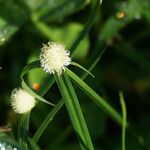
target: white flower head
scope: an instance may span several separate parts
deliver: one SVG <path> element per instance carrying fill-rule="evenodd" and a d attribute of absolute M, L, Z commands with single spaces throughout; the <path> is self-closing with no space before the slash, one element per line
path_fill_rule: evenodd
<path fill-rule="evenodd" d="M 63 45 L 55 42 L 48 42 L 48 44 L 44 45 L 41 52 L 40 57 L 41 65 L 47 73 L 53 74 L 56 73 L 59 75 L 65 70 L 65 66 L 71 65 L 70 64 L 71 60 L 70 56 L 70 52 L 67 51 Z"/>
<path fill-rule="evenodd" d="M 29 112 L 34 106 L 35 106 L 36 102 L 35 98 L 27 92 L 20 88 L 18 89 L 14 89 L 11 94 L 11 103 L 13 110 L 17 113 L 21 114 Z"/>

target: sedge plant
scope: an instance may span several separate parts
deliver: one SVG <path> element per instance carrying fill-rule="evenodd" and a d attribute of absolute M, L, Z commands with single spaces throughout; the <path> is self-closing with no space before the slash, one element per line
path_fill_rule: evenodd
<path fill-rule="evenodd" d="M 57 113 L 64 104 L 65 104 L 76 135 L 77 135 L 81 149 L 87 150 L 85 149 L 93 150 L 94 148 L 90 134 L 83 114 L 82 111 L 79 101 L 74 88 L 72 81 L 76 84 L 99 106 L 113 119 L 118 123 L 121 125 L 122 123 L 122 118 L 118 112 L 100 96 L 91 88 L 79 77 L 72 71 L 68 68 L 69 65 L 73 65 L 82 69 L 88 74 L 90 74 L 93 78 L 93 76 L 90 72 L 80 65 L 72 61 L 71 57 L 70 56 L 70 52 L 65 49 L 65 48 L 66 47 L 59 43 L 53 42 L 48 42 L 48 44 L 44 44 L 40 54 L 40 60 L 38 61 L 33 62 L 25 67 L 22 72 L 21 76 L 22 82 L 22 86 L 25 90 L 31 94 L 37 99 L 42 101 L 48 104 L 53 105 L 53 104 L 46 100 L 42 97 L 53 84 L 56 81 L 58 87 L 62 96 L 62 99 L 55 105 L 53 110 L 48 115 L 43 122 L 35 134 L 32 139 L 35 143 L 37 142 L 52 119 Z M 37 68 L 43 68 L 48 75 L 47 80 L 46 78 L 43 88 L 38 92 L 40 93 L 35 93 L 26 83 L 23 76 L 31 70 Z"/>
<path fill-rule="evenodd" d="M 22 70 L 21 77 L 21 82 L 22 88 L 17 89 L 13 90 L 11 98 L 11 102 L 13 110 L 17 113 L 19 117 L 18 132 L 18 142 L 21 149 L 28 150 L 28 149 L 39 150 L 37 143 L 52 120 L 61 108 L 65 105 L 67 110 L 75 133 L 78 139 L 80 146 L 82 150 L 94 150 L 94 147 L 90 133 L 80 105 L 80 101 L 75 91 L 74 84 L 78 87 L 88 96 L 110 117 L 118 124 L 122 127 L 122 149 L 125 150 L 125 130 L 128 125 L 126 121 L 126 114 L 124 104 L 123 97 L 120 93 L 120 97 L 123 114 L 123 120 L 121 115 L 105 100 L 89 86 L 82 80 L 88 75 L 94 76 L 89 71 L 95 66 L 99 59 L 99 56 L 96 60 L 91 66 L 89 70 L 87 70 L 83 67 L 75 62 L 73 62 L 74 51 L 78 46 L 79 44 L 89 31 L 93 23 L 96 14 L 99 7 L 99 0 L 96 0 L 94 4 L 91 14 L 88 19 L 85 27 L 74 42 L 70 48 L 70 51 L 66 50 L 65 46 L 59 43 L 55 42 L 48 42 L 47 44 L 43 44 L 39 58 L 40 59 L 29 64 Z M 31 139 L 28 134 L 29 125 L 30 113 L 33 107 L 35 107 L 39 100 L 44 103 L 49 105 L 54 108 L 47 115 L 44 120 L 35 133 Z M 38 93 L 31 89 L 29 85 L 25 82 L 25 75 L 30 71 L 38 68 L 42 68 L 47 73 L 47 77 L 44 81 Z M 60 92 L 62 97 L 57 104 L 53 104 L 48 100 L 44 99 L 43 97 L 51 87 L 55 83 L 56 83 Z M 48 27 L 33 17 L 37 14 L 35 14 L 30 17 L 33 23 L 38 30 L 49 39 Z M 69 69 L 69 65 L 72 65 L 81 69 L 86 72 L 81 78 L 71 70 Z"/>

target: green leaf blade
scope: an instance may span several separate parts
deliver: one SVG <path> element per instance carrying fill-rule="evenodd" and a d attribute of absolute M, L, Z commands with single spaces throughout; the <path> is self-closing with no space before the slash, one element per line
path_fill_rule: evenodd
<path fill-rule="evenodd" d="M 31 63 L 26 65 L 23 69 L 21 73 L 21 77 L 22 77 L 30 71 L 30 70 L 40 68 L 41 66 L 40 65 L 40 61 L 38 60 L 36 61 L 35 61 Z"/>
<path fill-rule="evenodd" d="M 91 97 L 94 102 L 102 109 L 115 121 L 120 125 L 122 125 L 122 118 L 118 112 L 110 105 L 102 98 L 93 90 L 83 81 L 75 74 L 71 71 L 68 69 L 66 69 L 66 72 L 75 82 L 87 95 Z"/>
<path fill-rule="evenodd" d="M 32 95 L 37 99 L 42 102 L 43 102 L 52 106 L 56 106 L 54 104 L 46 100 L 42 97 L 36 93 L 27 85 L 23 79 L 22 77 L 22 87 L 28 92 Z"/>
<path fill-rule="evenodd" d="M 127 118 L 127 114 L 125 101 L 123 95 L 123 93 L 121 92 L 119 92 L 119 97 L 121 105 L 122 111 L 123 122 L 122 123 L 122 150 L 125 150 L 125 135 L 127 120 L 126 122 Z"/>
<path fill-rule="evenodd" d="M 94 150 L 92 142 L 86 125 L 82 112 L 81 108 L 76 95 L 73 87 L 67 75 L 65 74 L 61 76 L 63 77 L 57 76 L 55 76 L 57 83 L 59 87 L 61 93 L 66 104 L 67 109 L 74 128 L 78 136 L 80 144 L 82 149 L 87 149 Z"/>
<path fill-rule="evenodd" d="M 95 78 L 94 75 L 93 75 L 86 69 L 79 64 L 75 62 L 71 62 L 71 65 L 75 66 L 81 69 L 90 75 L 94 78 Z"/>
<path fill-rule="evenodd" d="M 51 122 L 53 120 L 50 118 L 54 118 L 55 116 L 58 112 L 63 106 L 65 104 L 63 99 L 61 99 L 50 112 L 46 117 L 43 122 L 39 127 L 35 134 L 34 134 L 33 138 L 35 142 L 39 142 L 38 141 L 43 133 Z M 46 80 L 44 81 L 46 82 L 43 82 L 41 89 L 38 93 L 41 95 L 44 95 L 47 90 L 48 88 L 49 90 L 49 85 L 51 88 L 51 77 L 52 77 L 54 82 L 56 80 L 53 78 L 54 76 L 48 76 Z M 98 61 L 101 57 L 102 54 L 100 54 L 91 65 L 89 71 L 90 71 L 94 68 Z M 80 78 L 85 79 L 87 77 L 88 73 L 87 72 Z"/>

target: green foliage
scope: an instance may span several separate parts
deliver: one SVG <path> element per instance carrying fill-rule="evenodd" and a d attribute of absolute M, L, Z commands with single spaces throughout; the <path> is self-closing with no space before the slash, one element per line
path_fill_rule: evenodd
<path fill-rule="evenodd" d="M 105 100 L 101 98 L 103 97 L 101 97 L 93 90 L 84 82 L 75 74 L 71 71 L 68 69 L 67 68 L 67 73 L 73 80 L 73 82 L 74 80 L 76 84 L 77 82 L 77 86 L 78 84 L 80 88 L 89 96 L 93 99 L 93 101 L 107 113 L 119 124 L 122 124 L 122 119 L 120 115 L 106 102 L 105 101 Z"/>
<path fill-rule="evenodd" d="M 120 91 L 119 96 L 122 110 L 123 123 L 122 124 L 122 150 L 125 150 L 125 136 L 126 124 L 127 120 L 126 122 L 127 118 L 127 116 L 126 105 L 124 99 L 122 91 L 121 93 Z"/>
<path fill-rule="evenodd" d="M 0 2 L 1 3 L 0 10 L 1 8 L 0 15 L 0 45 L 1 45 L 8 41 L 11 36 L 16 33 L 16 32 L 25 21 L 26 20 L 26 16 L 24 10 L 23 10 L 16 4 L 14 4 L 14 2 L 10 0 L 7 1 L 9 2 L 4 1 Z"/>
<path fill-rule="evenodd" d="M 28 145 L 31 150 L 38 150 L 42 149 L 47 150 L 53 149 L 58 150 L 72 150 L 80 149 L 78 138 L 82 149 L 88 148 L 97 150 L 104 149 L 110 150 L 115 149 L 127 149 L 146 150 L 150 149 L 149 113 L 150 69 L 150 60 L 149 43 L 150 31 L 149 27 L 150 23 L 150 4 L 149 0 L 103 1 L 101 6 L 99 0 L 0 0 L 0 68 L 0 81 L 1 85 L 0 116 L 0 141 L 17 148 L 19 143 L 27 149 Z M 39 55 L 42 45 L 50 41 L 60 42 L 65 45 L 67 50 L 71 51 L 72 64 L 67 68 L 64 76 L 49 75 L 44 72 L 39 61 Z M 10 106 L 10 94 L 12 89 L 21 86 L 36 98 L 38 103 L 30 115 L 30 126 L 28 134 L 29 118 L 23 117 L 18 124 L 18 115 L 13 112 Z M 126 106 L 124 102 L 123 95 L 120 93 L 120 98 L 122 110 L 122 116 L 117 94 L 119 90 L 123 90 Z M 33 88 L 33 83 L 38 83 L 40 88 L 38 90 Z M 126 121 L 126 108 L 128 111 L 128 124 Z M 19 125 L 19 141 L 18 143 L 17 130 L 18 125 Z M 122 147 L 121 144 L 121 133 L 122 135 Z M 122 125 L 122 134 L 120 129 Z M 91 75 L 96 78 L 91 78 Z M 87 77 L 85 81 L 82 80 Z"/>
<path fill-rule="evenodd" d="M 60 76 L 55 76 L 57 83 L 61 92 L 62 96 L 64 100 L 70 116 L 70 118 L 74 127 L 75 133 L 76 133 L 80 143 L 81 147 L 81 149 L 85 150 L 88 149 L 93 150 L 94 148 L 89 134 L 87 126 L 84 119 L 82 111 L 75 92 L 70 80 L 68 76 L 64 72 L 64 75 Z"/>

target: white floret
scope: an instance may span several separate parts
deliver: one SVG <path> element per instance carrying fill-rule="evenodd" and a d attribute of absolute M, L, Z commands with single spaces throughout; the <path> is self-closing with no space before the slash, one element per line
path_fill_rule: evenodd
<path fill-rule="evenodd" d="M 27 92 L 20 88 L 19 89 L 15 89 L 12 91 L 11 98 L 11 103 L 13 110 L 17 113 L 21 114 L 29 112 L 34 106 L 35 106 L 36 102 L 35 98 Z"/>
<path fill-rule="evenodd" d="M 41 65 L 46 72 L 52 74 L 57 73 L 59 75 L 65 70 L 65 66 L 66 66 L 70 65 L 71 61 L 70 54 L 71 53 L 67 51 L 63 45 L 58 43 L 52 42 L 48 42 L 48 44 L 43 46 L 40 56 Z"/>

